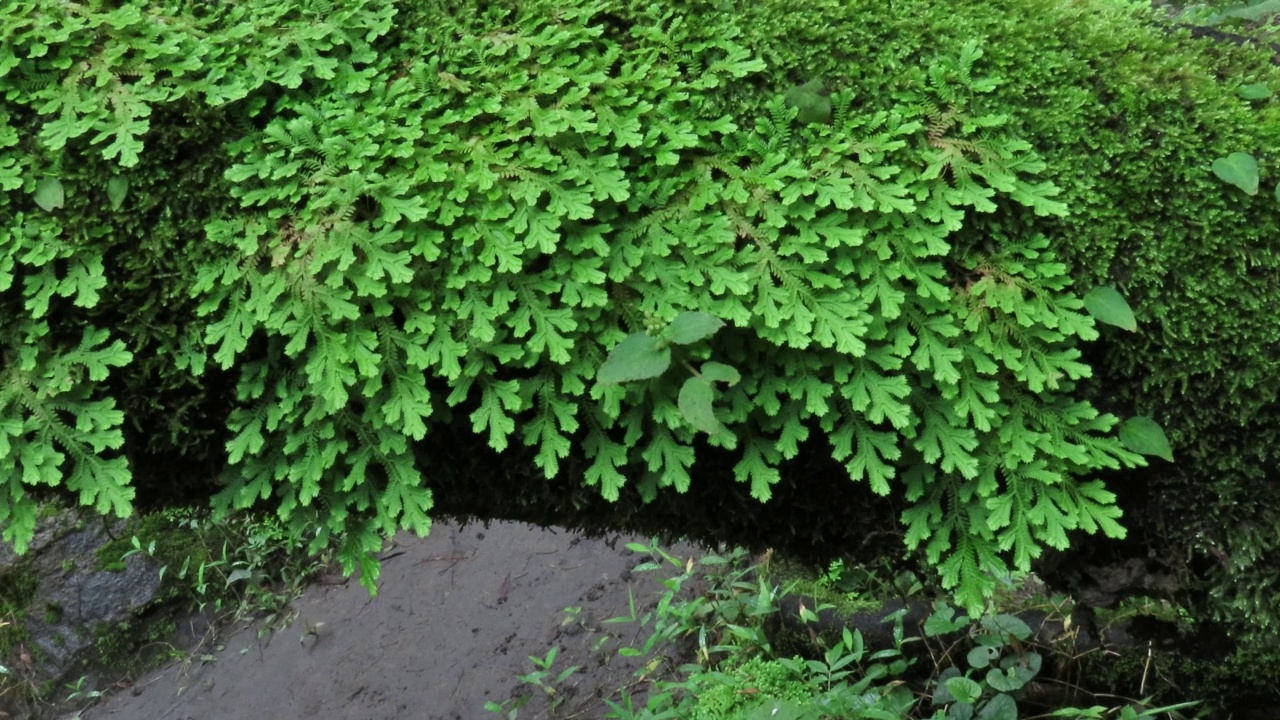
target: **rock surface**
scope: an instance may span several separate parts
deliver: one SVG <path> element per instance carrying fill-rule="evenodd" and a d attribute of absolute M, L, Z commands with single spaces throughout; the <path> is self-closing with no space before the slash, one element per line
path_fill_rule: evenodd
<path fill-rule="evenodd" d="M 0 584 L 25 599 L 25 607 L 10 619 L 22 639 L 7 649 L 0 663 L 11 670 L 7 681 L 38 687 L 61 687 L 73 683 L 86 672 L 86 663 L 95 656 L 98 628 L 134 619 L 155 602 L 162 586 L 158 565 L 141 554 L 130 556 L 119 569 L 100 569 L 96 552 L 111 539 L 106 525 L 100 520 L 80 522 L 74 513 L 66 512 L 44 519 L 26 553 L 18 557 L 11 547 L 0 543 Z M 0 697 L 0 710 L 16 717 L 28 711 L 17 698 L 23 693 L 12 692 Z"/>

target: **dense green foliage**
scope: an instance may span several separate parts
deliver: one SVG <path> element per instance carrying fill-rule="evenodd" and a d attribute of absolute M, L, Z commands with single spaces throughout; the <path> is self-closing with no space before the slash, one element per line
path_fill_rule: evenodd
<path fill-rule="evenodd" d="M 1124 3 L 1021 0 L 998 3 L 697 2 L 348 3 L 255 1 L 230 5 L 5 3 L 0 18 L 0 335 L 6 340 L 0 372 L 0 516 L 8 542 L 27 542 L 37 485 L 61 485 L 102 512 L 129 513 L 132 472 L 163 472 L 155 456 L 227 466 L 216 506 L 226 511 L 264 503 L 321 545 L 340 535 L 346 564 L 365 563 L 384 531 L 429 529 L 432 430 L 468 428 L 496 453 L 524 445 L 548 479 L 580 457 L 584 482 L 615 499 L 628 483 L 647 497 L 697 483 L 697 458 L 724 451 L 750 495 L 767 501 L 785 460 L 825 451 L 874 493 L 902 497 L 906 546 L 920 548 L 966 605 L 979 605 L 997 577 L 1067 543 L 1074 529 L 1121 537 L 1120 511 L 1098 474 L 1142 464 L 1115 433 L 1117 415 L 1150 414 L 1170 429 L 1181 467 L 1149 480 L 1154 488 L 1204 485 L 1195 518 L 1161 516 L 1187 548 L 1231 553 L 1228 606 L 1253 613 L 1272 591 L 1256 570 L 1275 552 L 1276 490 L 1258 488 L 1273 463 L 1275 302 L 1275 208 L 1214 178 L 1209 163 L 1237 149 L 1265 157 L 1276 130 L 1273 105 L 1236 98 L 1234 84 L 1275 79 L 1259 52 L 1194 44 Z M 1138 313 L 1139 332 L 1102 343 L 1081 296 L 1107 283 L 1120 286 Z M 709 316 L 723 322 L 689 334 L 680 323 Z M 1199 547 L 1180 529 L 1189 522 L 1204 523 Z M 1156 507 L 1179 513 L 1181 494 Z"/>

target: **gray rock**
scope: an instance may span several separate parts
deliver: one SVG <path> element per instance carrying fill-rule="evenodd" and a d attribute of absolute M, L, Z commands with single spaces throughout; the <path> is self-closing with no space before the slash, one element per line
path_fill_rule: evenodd
<path fill-rule="evenodd" d="M 20 578 L 38 578 L 34 594 L 22 620 L 30 639 L 23 644 L 30 662 L 23 662 L 20 649 L 15 648 L 0 663 L 23 673 L 23 681 L 39 686 L 60 688 L 86 674 L 86 663 L 93 658 L 97 639 L 94 628 L 133 619 L 156 601 L 162 587 L 158 563 L 141 553 L 130 556 L 119 570 L 101 570 L 96 552 L 111 539 L 101 519 L 78 524 L 75 512 L 64 512 L 42 521 L 27 552 L 19 557 L 8 545 L 0 545 L 0 583 L 13 582 Z M 111 532 L 125 532 L 124 523 L 118 523 Z"/>

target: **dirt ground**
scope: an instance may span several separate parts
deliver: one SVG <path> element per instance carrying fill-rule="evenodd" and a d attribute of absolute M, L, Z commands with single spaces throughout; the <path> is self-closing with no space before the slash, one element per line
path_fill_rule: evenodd
<path fill-rule="evenodd" d="M 630 589 L 639 606 L 649 606 L 659 588 L 657 573 L 631 573 L 646 557 L 625 549 L 631 538 L 591 539 L 517 523 L 459 526 L 438 523 L 428 538 L 402 537 L 385 553 L 378 595 L 371 598 L 355 579 L 318 582 L 292 604 L 298 615 L 287 628 L 270 633 L 253 624 L 224 632 L 218 639 L 219 650 L 203 660 L 198 655 L 156 671 L 80 714 L 87 720 L 463 720 L 500 717 L 484 710 L 486 701 L 501 702 L 536 689 L 520 685 L 516 676 L 534 670 L 529 655 L 544 656 L 553 645 L 560 648 L 553 668 L 584 667 L 561 687 L 559 707 L 553 708 L 540 696 L 520 710 L 519 718 L 603 718 L 608 709 L 601 699 L 633 681 L 634 666 L 616 655 L 620 642 L 644 642 L 635 624 L 602 624 L 603 620 L 628 614 Z M 695 551 L 683 546 L 671 550 L 682 558 Z"/>

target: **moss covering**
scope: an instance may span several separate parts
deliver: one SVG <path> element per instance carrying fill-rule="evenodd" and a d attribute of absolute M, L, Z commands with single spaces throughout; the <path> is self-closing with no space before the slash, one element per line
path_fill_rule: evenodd
<path fill-rule="evenodd" d="M 14 648 L 29 637 L 23 621 L 26 616 L 37 589 L 40 578 L 23 562 L 13 571 L 0 577 L 0 657 L 7 657 Z M 5 680 L 0 677 L 0 684 Z"/>
<path fill-rule="evenodd" d="M 803 678 L 776 660 L 754 657 L 728 672 L 726 682 L 709 687 L 700 696 L 689 720 L 729 720 L 735 718 L 750 717 L 751 708 L 760 705 L 766 700 L 787 700 L 799 703 L 811 702 L 816 694 L 815 689 Z"/>
<path fill-rule="evenodd" d="M 95 639 L 93 656 L 85 664 L 124 676 L 135 676 L 156 667 L 172 657 L 176 650 L 170 643 L 177 630 L 177 616 L 179 612 L 176 608 L 153 612 L 131 620 L 112 623 L 101 623 L 91 630 Z"/>
<path fill-rule="evenodd" d="M 199 568 L 212 560 L 208 541 L 195 522 L 185 522 L 193 516 L 189 511 L 171 509 L 141 515 L 130 520 L 116 533 L 117 537 L 101 546 L 95 553 L 98 568 L 110 571 L 123 571 L 125 556 L 135 552 L 141 552 L 147 555 L 164 570 L 164 585 L 156 602 L 164 602 L 183 598 L 197 600 L 190 582 L 180 576 L 184 570 Z"/>

